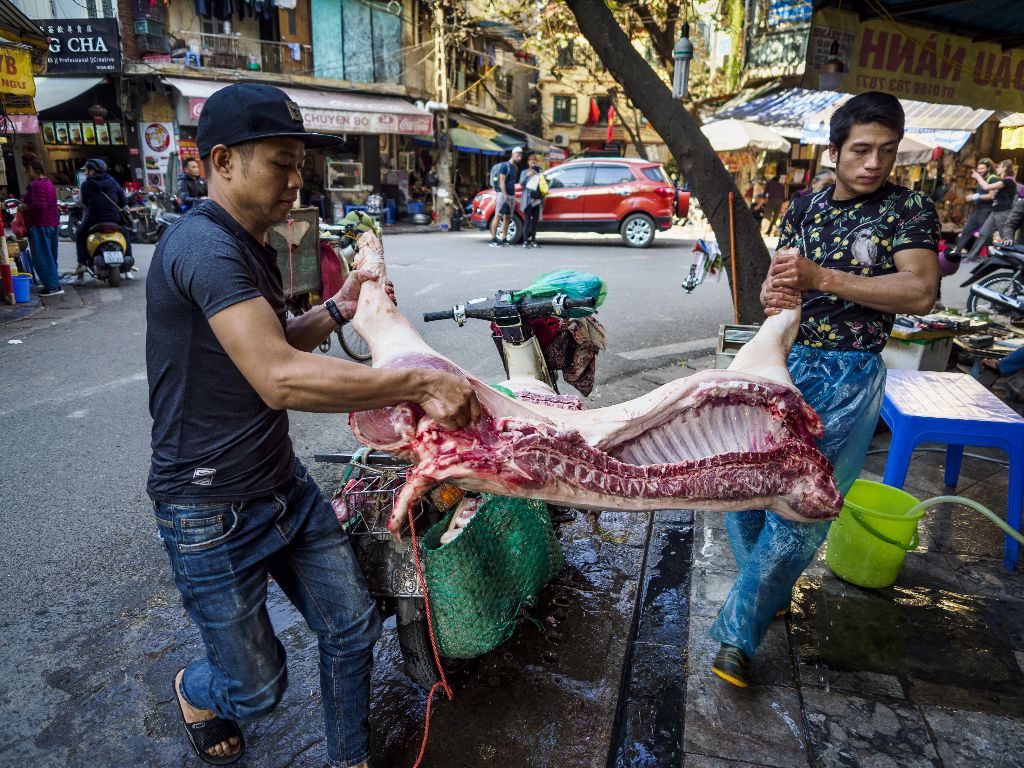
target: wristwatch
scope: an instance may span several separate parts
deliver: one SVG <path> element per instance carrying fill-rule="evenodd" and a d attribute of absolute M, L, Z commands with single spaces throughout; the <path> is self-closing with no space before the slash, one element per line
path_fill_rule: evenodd
<path fill-rule="evenodd" d="M 331 317 L 340 328 L 348 322 L 343 316 L 333 299 L 327 299 L 324 303 L 324 305 Z"/>

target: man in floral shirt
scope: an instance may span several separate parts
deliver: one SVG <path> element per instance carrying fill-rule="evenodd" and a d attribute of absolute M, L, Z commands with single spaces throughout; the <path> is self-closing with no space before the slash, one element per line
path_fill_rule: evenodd
<path fill-rule="evenodd" d="M 897 313 L 927 313 L 934 304 L 939 278 L 937 255 L 939 223 L 932 201 L 920 194 L 887 182 L 904 129 L 904 115 L 899 100 L 889 94 L 870 92 L 851 98 L 831 118 L 829 154 L 836 167 L 836 184 L 794 201 L 782 222 L 779 246 L 760 296 L 768 314 L 802 306 L 801 327 L 787 362 L 795 384 L 822 419 L 826 433 L 817 446 L 833 464 L 839 489 L 845 494 L 859 473 L 876 425 L 884 391 L 885 367 L 879 353 L 885 345 Z M 726 526 L 739 574 L 710 632 L 722 644 L 711 670 L 720 677 L 743 688 L 749 684 L 749 662 L 775 616 L 788 610 L 793 584 L 812 559 L 827 534 L 829 523 L 795 523 L 766 510 L 727 513 Z"/>

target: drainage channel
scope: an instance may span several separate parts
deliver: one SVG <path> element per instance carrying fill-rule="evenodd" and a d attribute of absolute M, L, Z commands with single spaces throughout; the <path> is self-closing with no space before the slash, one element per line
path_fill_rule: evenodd
<path fill-rule="evenodd" d="M 688 638 L 690 585 L 692 566 L 693 510 L 665 510 L 653 513 L 649 519 L 640 588 L 637 592 L 628 655 L 623 668 L 618 702 L 607 764 L 608 768 L 635 768 L 680 764 L 683 756 L 683 730 L 685 710 L 686 653 Z"/>

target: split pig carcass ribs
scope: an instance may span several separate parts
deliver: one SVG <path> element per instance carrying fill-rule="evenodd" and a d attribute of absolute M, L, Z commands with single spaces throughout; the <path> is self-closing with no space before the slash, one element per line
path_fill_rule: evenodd
<path fill-rule="evenodd" d="M 349 414 L 349 423 L 357 440 L 413 464 L 387 526 L 396 533 L 414 502 L 437 482 L 446 481 L 468 490 L 535 499 L 575 508 L 629 510 L 684 508 L 726 511 L 764 508 L 795 521 L 816 521 L 836 517 L 842 504 L 830 465 L 813 443 L 822 433 L 821 421 L 792 384 L 785 359 L 796 335 L 800 312 L 790 309 L 767 319 L 753 339 L 741 348 L 729 370 L 706 370 L 659 387 L 647 395 L 610 407 L 576 411 L 508 398 L 431 349 L 385 294 L 386 273 L 381 244 L 371 232 L 360 236 L 358 268 L 374 271 L 380 279 L 363 283 L 353 326 L 368 343 L 374 368 L 422 367 L 443 370 L 467 380 L 483 407 L 478 421 L 458 430 L 445 430 L 414 403 Z"/>

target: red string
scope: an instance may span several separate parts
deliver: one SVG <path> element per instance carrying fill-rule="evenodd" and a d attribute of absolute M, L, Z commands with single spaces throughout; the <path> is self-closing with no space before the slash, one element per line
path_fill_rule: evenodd
<path fill-rule="evenodd" d="M 289 297 L 294 295 L 293 271 L 292 254 L 293 249 L 292 240 L 292 231 L 294 220 L 290 215 L 287 220 L 288 230 L 288 244 L 289 266 Z"/>
<path fill-rule="evenodd" d="M 425 717 L 425 728 L 420 750 L 413 768 L 419 768 L 428 743 L 432 698 L 438 686 L 442 686 L 448 699 L 453 701 L 453 694 L 440 661 L 431 615 L 428 592 L 424 577 L 418 549 L 414 518 L 411 514 L 409 523 L 412 540 L 412 546 L 416 568 L 424 599 L 429 634 L 436 667 L 441 678 L 431 688 L 428 694 Z"/>

